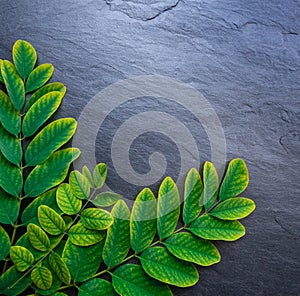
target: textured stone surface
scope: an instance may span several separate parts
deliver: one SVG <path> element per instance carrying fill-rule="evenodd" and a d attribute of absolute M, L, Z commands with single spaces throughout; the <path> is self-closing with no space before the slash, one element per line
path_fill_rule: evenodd
<path fill-rule="evenodd" d="M 19 38 L 27 39 L 34 45 L 39 53 L 39 62 L 52 62 L 56 69 L 53 80 L 63 81 L 68 89 L 64 104 L 57 116 L 78 116 L 87 102 L 97 93 L 112 83 L 132 76 L 154 74 L 169 76 L 190 84 L 204 94 L 216 111 L 224 128 L 227 144 L 227 158 L 240 157 L 245 159 L 249 167 L 251 179 L 250 185 L 244 195 L 253 198 L 258 206 L 256 212 L 244 221 L 247 229 L 247 236 L 234 243 L 218 243 L 223 261 L 214 267 L 200 269 L 200 281 L 196 286 L 188 289 L 173 289 L 175 295 L 256 295 L 299 295 L 300 251 L 300 187 L 299 183 L 300 147 L 300 93 L 299 89 L 300 69 L 300 43 L 299 0 L 250 1 L 246 0 L 217 1 L 209 0 L 173 1 L 111 0 L 85 1 L 81 0 L 1 1 L 0 57 L 8 57 L 14 41 Z M 146 134 L 135 140 L 130 160 L 134 168 L 141 173 L 147 172 L 149 155 L 156 149 L 165 153 L 169 162 L 168 173 L 176 177 L 179 162 L 176 147 L 160 134 Z M 190 132 L 202 142 L 201 159 L 209 158 L 210 152 L 205 133 L 196 123 Z M 99 135 L 110 134 L 110 126 L 118 125 L 121 117 L 131 112 L 128 104 L 121 115 L 118 110 L 113 113 Z M 115 190 L 132 194 L 131 187 L 110 174 L 111 185 Z M 110 162 L 109 150 L 102 150 L 101 138 L 97 138 L 97 160 Z M 175 107 L 169 106 L 179 119 L 183 119 L 183 113 Z M 149 105 L 136 106 L 148 111 Z M 167 107 L 161 104 L 162 110 Z"/>

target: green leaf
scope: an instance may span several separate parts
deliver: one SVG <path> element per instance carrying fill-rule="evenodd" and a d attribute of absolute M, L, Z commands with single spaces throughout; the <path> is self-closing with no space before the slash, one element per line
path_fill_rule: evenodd
<path fill-rule="evenodd" d="M 4 128 L 0 123 L 0 149 L 2 153 L 6 158 L 8 161 L 18 166 L 21 161 L 23 153 L 21 145 L 21 143 L 18 138 L 12 135 L 4 129 Z"/>
<path fill-rule="evenodd" d="M 242 224 L 237 221 L 228 221 L 220 220 L 209 215 L 203 215 L 193 222 L 189 228 L 192 233 L 204 239 L 212 240 L 216 240 L 233 241 L 238 239 L 245 235 L 245 229 Z"/>
<path fill-rule="evenodd" d="M 46 233 L 38 226 L 34 224 L 30 223 L 27 227 L 27 231 L 28 237 L 30 242 L 34 248 L 40 251 L 48 251 L 50 247 L 50 241 Z"/>
<path fill-rule="evenodd" d="M 106 164 L 102 163 L 99 163 L 95 168 L 93 173 L 94 181 L 95 184 L 98 189 L 102 188 L 103 184 L 104 185 L 107 175 L 107 169 Z"/>
<path fill-rule="evenodd" d="M 173 295 L 169 287 L 166 285 L 155 280 L 147 275 L 139 265 L 131 264 L 127 264 L 118 268 L 112 275 L 112 281 L 114 289 L 118 292 L 119 295 L 126 296 L 138 295 L 145 296 L 169 296 Z"/>
<path fill-rule="evenodd" d="M 220 201 L 222 201 L 236 196 L 243 192 L 246 188 L 248 186 L 249 180 L 248 170 L 245 163 L 242 159 L 236 158 L 238 159 L 234 159 L 230 162 L 226 173 L 221 186 L 219 196 Z"/>
<path fill-rule="evenodd" d="M 58 82 L 53 82 L 55 83 L 50 83 L 44 86 L 32 94 L 32 95 L 27 102 L 25 106 L 25 110 L 26 112 L 30 109 L 32 105 L 38 101 L 41 97 L 50 92 L 61 92 L 63 98 L 66 92 L 66 88 L 63 84 Z"/>
<path fill-rule="evenodd" d="M 80 216 L 80 220 L 85 227 L 89 229 L 96 230 L 102 230 L 106 229 L 111 226 L 114 220 L 110 213 L 104 210 L 95 208 L 90 208 L 83 210 Z"/>
<path fill-rule="evenodd" d="M 0 89 L 0 120 L 4 128 L 12 134 L 16 136 L 20 133 L 21 127 L 21 117 L 16 110 L 8 96 L 2 91 Z"/>
<path fill-rule="evenodd" d="M 17 70 L 20 76 L 25 80 L 29 75 L 33 69 L 35 65 L 37 59 L 37 55 L 35 50 L 31 44 L 23 40 L 18 40 L 14 43 L 12 54 L 13 52 L 13 60 Z"/>
<path fill-rule="evenodd" d="M 129 251 L 130 247 L 130 212 L 126 204 L 123 200 L 119 200 L 114 206 L 111 213 L 114 218 L 114 222 L 111 227 L 107 231 L 107 235 L 103 251 L 103 259 L 105 264 L 109 267 L 115 266 L 121 262 L 125 258 Z"/>
<path fill-rule="evenodd" d="M 45 84 L 51 77 L 54 71 L 54 69 L 53 65 L 49 64 L 42 64 L 35 68 L 30 74 L 26 82 L 26 92 L 28 93 L 33 91 L 39 88 Z"/>
<path fill-rule="evenodd" d="M 13 225 L 17 219 L 19 214 L 19 206 L 17 198 L 9 195 L 1 189 L 0 190 L 0 206 L 1 204 L 0 211 L 0 223 Z"/>
<path fill-rule="evenodd" d="M 46 290 L 50 288 L 52 284 L 52 275 L 51 271 L 47 268 L 42 266 L 37 266 L 31 273 L 31 279 L 32 281 L 39 289 Z"/>
<path fill-rule="evenodd" d="M 92 230 L 88 229 L 85 227 L 80 223 L 76 225 L 72 226 L 68 233 L 70 241 L 75 245 L 80 246 L 89 246 L 97 243 L 101 241 L 105 238 L 105 232 L 101 231 Z"/>
<path fill-rule="evenodd" d="M 23 292 L 29 287 L 31 283 L 30 274 L 26 275 L 20 272 L 13 266 L 14 267 L 9 268 L 6 272 L 1 275 L 0 280 L 0 294 L 3 295 L 11 296 L 22 295 L 22 291 Z"/>
<path fill-rule="evenodd" d="M 63 145 L 70 140 L 75 132 L 77 124 L 75 119 L 71 118 L 63 118 L 50 123 L 32 140 L 27 149 L 25 155 L 26 164 L 29 166 L 34 166 L 42 163 L 50 157 L 52 153 Z"/>
<path fill-rule="evenodd" d="M 57 253 L 54 252 L 53 251 L 49 257 L 49 261 L 50 265 L 59 279 L 64 283 L 68 285 L 69 285 L 71 281 L 71 277 L 70 273 L 66 264 Z"/>
<path fill-rule="evenodd" d="M 4 229 L 0 225 L 0 247 L 1 245 L 0 252 L 0 260 L 4 260 L 9 253 L 10 251 L 10 239 L 8 235 Z"/>
<path fill-rule="evenodd" d="M 223 220 L 235 220 L 244 218 L 251 214 L 254 210 L 255 208 L 255 204 L 251 199 L 245 198 L 230 198 L 226 200 L 217 205 L 210 213 L 210 215 Z"/>
<path fill-rule="evenodd" d="M 56 200 L 59 207 L 65 214 L 69 215 L 73 215 L 78 213 L 81 209 L 82 205 L 82 201 L 74 196 L 71 190 L 71 188 L 69 184 L 64 183 L 60 185 L 59 184 L 56 195 Z"/>
<path fill-rule="evenodd" d="M 62 213 L 58 207 L 55 199 L 56 197 L 56 189 L 53 189 L 46 192 L 37 198 L 32 201 L 24 210 L 22 214 L 21 219 L 23 224 L 27 225 L 30 223 L 38 224 L 39 223 L 37 217 L 38 211 L 38 207 L 41 205 L 46 205 L 54 210 L 58 213 L 60 214 Z"/>
<path fill-rule="evenodd" d="M 218 176 L 217 172 L 214 166 L 211 162 L 205 162 L 203 170 L 203 181 L 204 185 L 203 196 L 203 201 L 205 209 L 208 210 L 214 203 L 217 197 L 219 185 Z"/>
<path fill-rule="evenodd" d="M 4 60 L 0 59 L 0 82 L 4 82 L 4 80 L 2 76 L 1 69 L 3 61 Z"/>
<path fill-rule="evenodd" d="M 59 92 L 50 92 L 41 97 L 37 102 L 32 105 L 32 106 L 26 114 L 23 121 L 23 125 L 22 129 L 24 137 L 28 137 L 33 135 L 52 115 L 58 108 L 61 103 L 63 97 L 63 93 Z"/>
<path fill-rule="evenodd" d="M 148 275 L 162 282 L 176 286 L 181 287 L 187 287 L 195 285 L 199 281 L 199 276 L 197 270 L 193 264 L 186 262 L 180 260 L 172 256 L 165 248 L 161 247 L 154 247 L 148 249 L 144 251 L 140 258 L 141 263 L 143 268 Z"/>
<path fill-rule="evenodd" d="M 93 179 L 93 178 L 90 171 L 87 166 L 83 166 L 82 171 L 83 176 L 86 177 L 86 178 L 89 182 L 91 188 L 93 188 L 95 185 Z"/>
<path fill-rule="evenodd" d="M 70 173 L 69 179 L 69 183 L 72 191 L 75 196 L 80 199 L 88 199 L 90 194 L 90 185 L 88 179 L 81 174 L 80 172 L 75 170 Z"/>
<path fill-rule="evenodd" d="M 22 191 L 23 181 L 21 170 L 17 166 L 13 165 L 5 158 L 1 152 L 0 153 L 0 186 L 8 193 L 14 196 L 18 196 L 21 191 Z"/>
<path fill-rule="evenodd" d="M 98 296 L 100 291 L 101 291 L 101 295 L 112 296 L 117 296 L 118 294 L 114 291 L 111 283 L 105 280 L 97 278 L 88 281 L 81 285 L 78 289 L 79 293 L 78 292 L 78 296 Z"/>
<path fill-rule="evenodd" d="M 68 268 L 70 272 L 72 280 L 76 282 L 82 282 L 87 280 L 95 274 L 99 268 L 102 260 L 102 253 L 104 242 L 104 240 L 100 241 L 100 242 L 90 246 L 81 247 L 73 244 L 70 239 L 68 239 L 64 248 L 62 257 Z"/>
<path fill-rule="evenodd" d="M 185 224 L 186 225 L 190 223 L 198 217 L 202 209 L 202 204 L 201 197 L 203 189 L 203 186 L 201 178 L 198 171 L 194 168 L 192 168 L 189 172 L 186 178 L 185 182 L 184 197 L 183 216 L 183 220 Z"/>
<path fill-rule="evenodd" d="M 202 266 L 209 266 L 216 263 L 220 262 L 221 257 L 216 247 L 210 242 L 196 237 L 191 234 L 186 232 L 181 232 L 183 233 L 178 233 L 173 235 L 166 240 L 164 244 L 172 255 L 176 257 L 185 261 L 192 262 Z"/>
<path fill-rule="evenodd" d="M 6 60 L 3 60 L 1 67 L 1 72 L 6 86 L 7 92 L 15 108 L 19 111 L 21 110 L 24 104 L 25 100 L 25 93 L 24 84 L 21 77 L 19 76 L 15 67 L 12 63 Z"/>
<path fill-rule="evenodd" d="M 66 228 L 66 225 L 62 217 L 52 209 L 50 207 L 43 205 L 41 205 L 38 209 L 38 219 L 40 224 L 45 231 L 52 235 L 58 235 L 63 233 Z"/>
<path fill-rule="evenodd" d="M 95 206 L 102 207 L 108 207 L 113 205 L 119 200 L 123 197 L 119 194 L 111 192 L 103 192 L 99 194 L 92 200 L 91 201 Z"/>
<path fill-rule="evenodd" d="M 12 246 L 10 249 L 10 257 L 12 261 L 16 267 L 20 272 L 22 272 L 28 269 L 34 262 L 34 257 L 32 253 L 27 249 L 23 247 L 19 246 Z"/>
<path fill-rule="evenodd" d="M 157 224 L 159 239 L 163 239 L 171 235 L 175 231 L 179 217 L 180 213 L 180 199 L 178 190 L 176 184 L 170 177 L 166 177 L 163 181 L 159 189 L 158 197 L 157 204 L 158 202 L 157 214 L 158 218 L 157 219 Z"/>
<path fill-rule="evenodd" d="M 146 249 L 150 245 L 154 238 L 156 231 L 156 200 L 154 195 L 150 189 L 146 188 L 140 192 L 135 201 L 132 210 L 130 221 L 131 247 L 137 253 L 141 252 Z"/>
<path fill-rule="evenodd" d="M 24 186 L 25 195 L 33 197 L 40 195 L 49 189 L 56 186 L 62 182 L 67 176 L 70 164 L 77 158 L 79 157 L 80 153 L 79 149 L 75 148 L 67 148 L 54 153 L 47 161 L 42 164 L 35 167 L 28 176 Z"/>

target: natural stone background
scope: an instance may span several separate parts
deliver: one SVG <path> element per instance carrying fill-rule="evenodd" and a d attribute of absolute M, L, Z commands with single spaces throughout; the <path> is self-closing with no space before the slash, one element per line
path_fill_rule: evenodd
<path fill-rule="evenodd" d="M 210 268 L 200 268 L 200 281 L 196 286 L 188 289 L 173 289 L 175 295 L 256 295 L 299 295 L 300 254 L 300 187 L 299 182 L 300 166 L 300 90 L 299 86 L 300 70 L 300 3 L 296 0 L 251 1 L 247 0 L 189 0 L 104 0 L 87 1 L 83 0 L 28 1 L 1 0 L 0 53 L 1 58 L 10 58 L 10 52 L 15 39 L 26 39 L 34 45 L 39 54 L 39 62 L 52 62 L 56 69 L 53 79 L 66 84 L 68 92 L 58 116 L 78 116 L 85 105 L 95 94 L 110 84 L 132 76 L 151 74 L 165 75 L 187 82 L 203 93 L 215 109 L 223 125 L 227 142 L 228 158 L 241 157 L 245 159 L 249 167 L 251 182 L 244 195 L 253 198 L 257 205 L 257 211 L 244 221 L 248 234 L 242 239 L 233 243 L 218 243 L 222 257 L 222 263 Z M 132 157 L 133 167 L 148 165 L 138 157 Z M 150 149 L 144 141 L 138 141 L 140 149 Z M 98 161 L 106 161 L 107 155 L 97 155 Z M 112 184 L 121 191 L 127 186 Z M 150 138 L 157 144 L 160 140 L 160 136 Z"/>

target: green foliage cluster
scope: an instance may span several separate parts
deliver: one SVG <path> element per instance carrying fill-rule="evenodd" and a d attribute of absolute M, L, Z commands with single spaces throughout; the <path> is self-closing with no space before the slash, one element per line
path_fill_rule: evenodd
<path fill-rule="evenodd" d="M 37 295 L 67 295 L 62 292 L 72 288 L 77 290 L 79 296 L 96 295 L 120 295 L 124 296 L 145 295 L 173 295 L 169 286 L 188 287 L 196 284 L 200 277 L 195 265 L 209 266 L 220 262 L 220 253 L 212 241 L 216 240 L 231 241 L 237 240 L 245 234 L 245 229 L 238 220 L 244 218 L 254 210 L 255 204 L 251 199 L 237 196 L 248 186 L 248 172 L 244 160 L 236 159 L 231 161 L 220 186 L 217 172 L 213 164 L 207 161 L 204 165 L 202 178 L 196 169 L 191 169 L 186 178 L 182 207 L 178 189 L 174 181 L 168 176 L 161 184 L 157 198 L 147 187 L 138 194 L 131 211 L 119 195 L 109 192 L 101 192 L 107 173 L 106 164 L 99 163 L 92 172 L 85 166 L 81 172 L 76 170 L 68 174 L 70 165 L 81 153 L 75 148 L 61 148 L 74 134 L 77 122 L 70 117 L 48 122 L 61 103 L 66 89 L 60 82 L 46 84 L 53 72 L 53 65 L 45 64 L 35 67 L 37 56 L 33 47 L 26 41 L 18 40 L 13 47 L 13 63 L 0 60 L 0 80 L 5 86 L 7 93 L 0 91 L 0 221 L 0 259 L 3 263 L 3 271 L 0 278 L 0 294 L 11 296 L 33 293 Z"/>

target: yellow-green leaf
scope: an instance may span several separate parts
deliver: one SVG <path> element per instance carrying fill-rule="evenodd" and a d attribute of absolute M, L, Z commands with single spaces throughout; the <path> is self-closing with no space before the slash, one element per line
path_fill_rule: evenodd
<path fill-rule="evenodd" d="M 50 247 L 50 241 L 46 233 L 38 226 L 34 224 L 30 223 L 27 227 L 27 231 L 28 237 L 30 242 L 34 248 L 40 251 L 48 251 Z"/>
<path fill-rule="evenodd" d="M 138 295 L 145 296 L 171 296 L 173 295 L 170 289 L 167 285 L 160 282 L 148 276 L 139 265 L 133 264 L 127 264 L 118 268 L 112 275 L 112 281 L 114 289 L 118 292 L 119 295 L 126 296 Z"/>
<path fill-rule="evenodd" d="M 191 234 L 186 232 L 181 232 L 183 233 L 178 233 L 174 234 L 165 241 L 164 244 L 170 252 L 176 257 L 185 261 L 192 262 L 202 266 L 209 266 L 219 262 L 221 258 L 219 253 L 216 247 L 209 241 L 198 238 Z"/>
<path fill-rule="evenodd" d="M 63 145 L 70 140 L 75 132 L 77 124 L 75 119 L 71 118 L 63 118 L 50 123 L 43 129 L 39 133 L 29 144 L 25 154 L 25 158 L 27 166 L 34 166 L 42 163 L 50 157 L 52 153 Z"/>
<path fill-rule="evenodd" d="M 26 82 L 26 92 L 28 93 L 34 91 L 44 85 L 51 77 L 54 71 L 54 69 L 53 65 L 49 64 L 42 64 L 35 68 L 30 74 Z"/>
<path fill-rule="evenodd" d="M 49 189 L 61 183 L 67 176 L 70 164 L 77 158 L 79 157 L 80 153 L 79 149 L 73 148 L 67 148 L 56 152 L 46 161 L 42 164 L 35 167 L 28 176 L 24 186 L 25 195 L 33 197 L 37 196 L 43 193 Z"/>
<path fill-rule="evenodd" d="M 7 131 L 16 136 L 20 133 L 21 127 L 21 117 L 19 113 L 16 110 L 8 96 L 2 91 L 0 89 L 0 120 L 3 126 Z"/>
<path fill-rule="evenodd" d="M 187 287 L 195 285 L 199 281 L 199 276 L 197 270 L 193 264 L 180 260 L 172 256 L 165 248 L 161 247 L 154 247 L 148 249 L 144 251 L 140 258 L 141 263 L 143 268 L 148 275 L 155 279 L 165 283 L 180 287 Z"/>
<path fill-rule="evenodd" d="M 37 102 L 32 105 L 32 106 L 26 114 L 23 121 L 23 125 L 22 129 L 24 137 L 28 137 L 33 135 L 51 116 L 58 108 L 61 103 L 63 97 L 63 93 L 59 92 L 50 92 L 41 97 Z"/>
<path fill-rule="evenodd" d="M 223 220 L 234 220 L 241 219 L 246 217 L 254 211 L 255 207 L 255 203 L 250 199 L 240 197 L 242 198 L 230 198 L 222 202 L 215 207 L 210 213 L 210 215 Z"/>
<path fill-rule="evenodd" d="M 17 219 L 19 214 L 19 205 L 18 200 L 17 198 L 7 194 L 7 193 L 0 188 L 0 223 L 13 225 Z"/>
<path fill-rule="evenodd" d="M 217 197 L 219 185 L 218 175 L 216 170 L 214 166 L 211 162 L 205 162 L 203 170 L 203 181 L 204 185 L 203 194 L 203 201 L 205 209 L 208 210 L 214 203 Z"/>
<path fill-rule="evenodd" d="M 34 284 L 40 289 L 42 290 L 46 290 L 50 288 L 52 284 L 52 275 L 51 271 L 47 268 L 42 266 L 37 266 L 31 273 L 31 279 Z"/>
<path fill-rule="evenodd" d="M 114 218 L 114 222 L 111 227 L 107 231 L 107 235 L 103 251 L 103 259 L 105 264 L 109 267 L 111 267 L 119 263 L 125 258 L 129 251 L 130 247 L 130 212 L 126 204 L 123 200 L 119 200 L 113 208 L 111 213 Z"/>
<path fill-rule="evenodd" d="M 88 199 L 90 194 L 90 184 L 87 178 L 78 171 L 75 170 L 70 173 L 69 179 L 69 183 L 72 191 L 75 196 L 80 199 Z"/>
<path fill-rule="evenodd" d="M 26 270 L 31 266 L 33 265 L 34 261 L 34 257 L 32 253 L 27 249 L 23 247 L 19 246 L 12 246 L 10 249 L 10 257 L 12 261 L 16 267 L 20 272 L 22 272 Z"/>
<path fill-rule="evenodd" d="M 23 180 L 22 175 L 20 168 L 10 163 L 4 156 L 0 151 L 0 186 L 8 193 L 14 196 L 18 196 L 22 189 L 23 184 Z"/>
<path fill-rule="evenodd" d="M 1 69 L 3 60 L 1 58 L 0 60 L 0 82 L 4 82 L 4 80 L 2 76 Z"/>
<path fill-rule="evenodd" d="M 0 226 L 0 247 L 1 245 L 0 252 L 0 260 L 4 260 L 9 253 L 10 249 L 10 239 L 8 235 L 4 229 Z"/>
<path fill-rule="evenodd" d="M 38 101 L 41 97 L 50 92 L 60 92 L 63 98 L 66 92 L 66 88 L 63 84 L 58 82 L 53 82 L 55 83 L 50 83 L 44 86 L 32 94 L 25 106 L 25 110 L 26 112 L 30 109 L 32 105 Z"/>
<path fill-rule="evenodd" d="M 114 220 L 110 213 L 102 209 L 94 208 L 90 208 L 83 210 L 80 216 L 80 220 L 85 227 L 89 229 L 96 230 L 102 230 L 106 229 L 111 226 Z"/>
<path fill-rule="evenodd" d="M 153 240 L 156 232 L 156 200 L 154 195 L 150 189 L 146 188 L 140 192 L 135 201 L 132 210 L 130 220 L 131 248 L 137 253 L 141 252 L 149 246 Z"/>
<path fill-rule="evenodd" d="M 95 206 L 100 207 L 108 207 L 114 205 L 117 201 L 121 199 L 122 197 L 121 195 L 113 192 L 101 192 L 92 200 L 91 201 Z"/>
<path fill-rule="evenodd" d="M 245 229 L 241 223 L 237 221 L 226 221 L 215 218 L 209 215 L 203 215 L 193 222 L 189 228 L 192 233 L 204 239 L 213 240 L 235 241 L 245 235 Z"/>
<path fill-rule="evenodd" d="M 203 189 L 203 185 L 199 172 L 194 168 L 192 168 L 187 175 L 185 182 L 184 197 L 183 216 L 183 220 L 185 224 L 185 225 L 190 223 L 198 217 L 202 209 L 203 200 L 202 202 L 201 199 Z"/>
<path fill-rule="evenodd" d="M 21 161 L 23 153 L 21 145 L 21 143 L 18 138 L 17 138 L 5 130 L 1 124 L 0 125 L 0 149 L 2 153 L 6 158 L 8 161 L 18 166 Z"/>
<path fill-rule="evenodd" d="M 8 94 L 15 108 L 19 111 L 21 110 L 24 104 L 25 100 L 25 93 L 24 84 L 21 77 L 19 76 L 15 67 L 12 63 L 6 60 L 3 60 L 1 67 L 1 71 L 7 91 Z"/>
<path fill-rule="evenodd" d="M 248 185 L 249 181 L 248 169 L 245 163 L 242 159 L 236 158 L 238 159 L 234 159 L 230 162 L 221 186 L 219 196 L 220 201 L 226 200 L 226 199 L 234 197 L 238 195 L 244 191 Z"/>
<path fill-rule="evenodd" d="M 72 192 L 69 184 L 63 183 L 58 188 L 56 194 L 56 200 L 59 207 L 64 213 L 68 215 L 72 215 L 77 214 L 80 210 L 82 206 L 82 201 L 74 196 Z"/>
<path fill-rule="evenodd" d="M 82 223 L 77 223 L 79 224 L 72 226 L 68 233 L 69 238 L 71 242 L 75 245 L 80 246 L 88 246 L 93 245 L 101 241 L 105 238 L 105 233 L 104 231 L 100 231 L 88 229 L 81 224 Z"/>
<path fill-rule="evenodd" d="M 107 169 L 106 164 L 102 163 L 99 163 L 95 168 L 93 174 L 94 182 L 97 188 L 99 189 L 104 185 L 107 175 Z"/>
<path fill-rule="evenodd" d="M 49 262 L 51 267 L 59 279 L 64 283 L 68 285 L 70 284 L 71 280 L 71 276 L 67 266 L 60 256 L 55 252 L 52 252 L 50 256 L 49 257 Z"/>
<path fill-rule="evenodd" d="M 65 222 L 61 216 L 49 207 L 44 205 L 41 205 L 38 209 L 38 219 L 40 224 L 45 231 L 52 235 L 58 235 L 63 233 L 66 228 L 66 226 Z"/>
<path fill-rule="evenodd" d="M 37 59 L 37 55 L 35 50 L 31 44 L 26 41 L 22 40 L 18 40 L 14 43 L 12 54 L 13 52 L 13 60 L 17 70 L 20 76 L 25 80 L 29 75 L 33 69 L 35 65 Z"/>
<path fill-rule="evenodd" d="M 169 236 L 173 233 L 176 228 L 180 213 L 180 199 L 178 190 L 176 184 L 170 177 L 166 177 L 163 181 L 159 189 L 157 204 L 158 204 L 157 213 L 157 224 L 159 239 L 163 239 Z"/>
<path fill-rule="evenodd" d="M 81 285 L 78 289 L 79 293 L 78 292 L 78 296 L 99 296 L 99 291 L 101 291 L 101 294 L 107 296 L 116 296 L 118 295 L 114 290 L 111 283 L 103 279 L 97 278 L 88 281 Z"/>
<path fill-rule="evenodd" d="M 93 179 L 93 178 L 90 171 L 87 166 L 83 166 L 82 170 L 82 174 L 86 177 L 89 182 L 91 188 L 93 188 L 95 185 Z"/>

